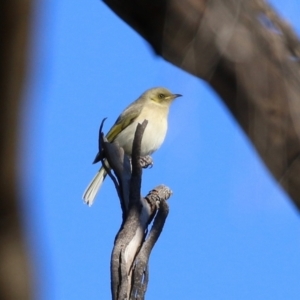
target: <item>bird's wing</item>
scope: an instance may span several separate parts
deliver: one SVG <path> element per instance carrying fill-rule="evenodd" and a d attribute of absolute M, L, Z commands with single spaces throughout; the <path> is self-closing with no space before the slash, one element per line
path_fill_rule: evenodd
<path fill-rule="evenodd" d="M 144 104 L 136 102 L 126 108 L 118 118 L 115 123 L 107 134 L 106 137 L 109 142 L 115 141 L 114 140 L 120 132 L 128 126 L 140 115 L 143 105 Z"/>

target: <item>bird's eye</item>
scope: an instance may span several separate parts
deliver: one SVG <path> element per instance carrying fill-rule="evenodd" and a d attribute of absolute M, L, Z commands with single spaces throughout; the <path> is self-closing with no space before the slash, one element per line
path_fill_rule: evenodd
<path fill-rule="evenodd" d="M 164 98 L 164 94 L 160 94 L 158 95 L 160 99 Z"/>

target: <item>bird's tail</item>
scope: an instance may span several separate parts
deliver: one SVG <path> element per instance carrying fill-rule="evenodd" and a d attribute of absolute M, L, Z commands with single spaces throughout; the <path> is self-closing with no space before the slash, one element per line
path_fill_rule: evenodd
<path fill-rule="evenodd" d="M 94 177 L 84 192 L 83 197 L 84 202 L 89 206 L 91 206 L 92 205 L 99 190 L 107 174 L 107 173 L 104 168 L 105 167 L 101 167 L 101 168 L 98 172 Z"/>

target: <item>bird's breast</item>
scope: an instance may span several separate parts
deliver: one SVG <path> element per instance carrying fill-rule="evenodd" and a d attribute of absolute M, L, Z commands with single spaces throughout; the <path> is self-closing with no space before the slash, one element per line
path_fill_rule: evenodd
<path fill-rule="evenodd" d="M 142 110 L 141 114 L 137 117 L 135 121 L 127 127 L 116 137 L 116 141 L 118 142 L 120 146 L 124 148 L 125 152 L 130 156 L 132 152 L 132 145 L 137 124 L 141 123 L 145 120 L 149 120 L 147 125 L 142 139 L 141 150 L 141 156 L 149 155 L 156 151 L 160 147 L 164 140 L 166 135 L 168 125 L 167 120 L 168 111 L 156 109 L 155 111 L 146 108 Z"/>

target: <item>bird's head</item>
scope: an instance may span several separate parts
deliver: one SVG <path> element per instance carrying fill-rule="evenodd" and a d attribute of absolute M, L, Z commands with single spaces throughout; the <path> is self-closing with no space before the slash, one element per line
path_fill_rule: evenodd
<path fill-rule="evenodd" d="M 180 94 L 172 94 L 168 89 L 160 87 L 156 88 L 154 88 L 147 90 L 144 94 L 145 98 L 150 99 L 150 100 L 160 104 L 170 105 L 175 98 L 183 96 Z"/>

